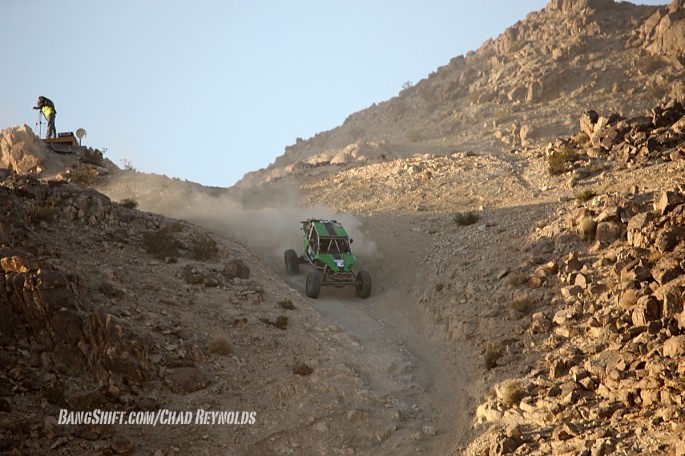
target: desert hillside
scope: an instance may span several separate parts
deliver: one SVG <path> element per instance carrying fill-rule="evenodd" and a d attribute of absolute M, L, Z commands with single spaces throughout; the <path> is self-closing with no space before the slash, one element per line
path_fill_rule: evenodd
<path fill-rule="evenodd" d="M 250 173 L 234 188 L 224 189 L 120 169 L 92 148 L 79 155 L 54 153 L 25 126 L 7 128 L 0 134 L 0 357 L 0 454 L 203 454 L 410 455 L 685 454 L 685 178 L 685 3 L 677 0 L 660 9 L 602 0 L 554 0 L 476 51 L 457 58 L 392 99 L 351 115 L 344 125 L 289 147 L 269 168 Z M 350 288 L 323 287 L 317 300 L 306 297 L 305 272 L 288 276 L 284 262 L 285 249 L 302 250 L 301 222 L 311 216 L 340 220 L 354 239 L 353 250 L 374 281 L 371 297 L 360 300 Z M 248 421 L 221 425 L 61 425 L 57 420 L 62 409 L 135 412 L 233 411 Z"/>
<path fill-rule="evenodd" d="M 473 52 L 458 57 L 391 99 L 350 115 L 343 125 L 292 145 L 268 168 L 247 174 L 240 183 L 247 185 L 278 179 L 295 168 L 317 166 L 324 163 L 343 164 L 382 157 L 404 157 L 423 152 L 447 155 L 457 150 L 486 154 L 500 154 L 520 146 L 543 145 L 552 138 L 571 134 L 577 124 L 577 113 L 586 109 L 598 109 L 622 113 L 627 116 L 640 115 L 654 106 L 654 100 L 666 96 L 678 99 L 685 97 L 683 42 L 682 2 L 674 1 L 667 7 L 657 8 L 603 0 L 564 0 L 551 2 L 542 11 L 534 12 Z"/>

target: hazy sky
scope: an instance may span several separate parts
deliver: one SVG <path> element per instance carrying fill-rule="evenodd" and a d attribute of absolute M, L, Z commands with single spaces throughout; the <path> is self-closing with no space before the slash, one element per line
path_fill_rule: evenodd
<path fill-rule="evenodd" d="M 406 80 L 415 83 L 454 57 L 478 48 L 487 39 L 496 36 L 530 12 L 543 8 L 548 0 L 484 0 L 479 2 L 455 0 L 281 0 L 119 0 L 110 2 L 78 0 L 0 0 L 0 39 L 3 63 L 0 73 L 0 129 L 25 123 L 35 128 L 38 112 L 31 109 L 40 94 L 52 99 L 57 106 L 57 131 L 87 130 L 86 145 L 107 150 L 105 156 L 121 166 L 124 159 L 140 170 L 217 186 L 230 186 L 247 172 L 267 166 L 299 137 L 305 138 L 340 125 L 349 114 L 397 95 Z M 664 0 L 634 3 L 664 4 Z"/>

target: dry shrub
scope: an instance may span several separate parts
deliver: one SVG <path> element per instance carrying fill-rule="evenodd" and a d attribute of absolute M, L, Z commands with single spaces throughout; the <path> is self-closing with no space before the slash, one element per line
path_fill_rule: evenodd
<path fill-rule="evenodd" d="M 580 202 L 585 202 L 589 201 L 596 196 L 598 196 L 596 192 L 592 190 L 583 190 L 576 195 L 576 200 Z"/>
<path fill-rule="evenodd" d="M 218 244 L 209 234 L 201 233 L 202 234 L 193 235 L 190 240 L 190 245 L 189 249 L 192 258 L 202 261 L 209 260 L 217 257 L 219 253 Z"/>
<path fill-rule="evenodd" d="M 122 199 L 119 203 L 122 207 L 129 209 L 136 209 L 138 205 L 137 201 L 131 198 L 124 198 L 126 199 Z"/>
<path fill-rule="evenodd" d="M 524 291 L 524 292 L 516 292 L 510 305 L 513 309 L 521 313 L 526 314 L 530 312 L 533 307 L 533 301 L 529 293 Z"/>
<path fill-rule="evenodd" d="M 278 302 L 279 307 L 280 307 L 287 310 L 293 310 L 296 308 L 295 307 L 292 301 L 288 299 Z"/>
<path fill-rule="evenodd" d="M 313 371 L 313 369 L 302 361 L 298 361 L 293 367 L 293 373 L 297 375 L 303 376 L 307 376 L 311 374 Z"/>
<path fill-rule="evenodd" d="M 466 226 L 471 225 L 475 223 L 480 220 L 480 215 L 474 212 L 461 212 L 457 213 L 452 217 L 455 223 L 460 226 Z"/>
<path fill-rule="evenodd" d="M 97 176 L 97 171 L 91 167 L 85 166 L 80 166 L 68 171 L 66 177 L 68 182 L 83 185 L 90 185 Z"/>
<path fill-rule="evenodd" d="M 488 370 L 492 369 L 497 366 L 497 361 L 503 356 L 501 346 L 498 342 L 491 342 L 493 341 L 487 343 L 483 353 L 484 358 L 485 366 Z"/>
<path fill-rule="evenodd" d="M 578 226 L 578 232 L 580 237 L 584 240 L 590 240 L 595 237 L 596 229 L 596 222 L 590 217 L 584 217 L 580 222 Z"/>
<path fill-rule="evenodd" d="M 53 222 L 56 212 L 56 203 L 52 198 L 40 204 L 36 204 L 31 207 L 29 214 L 29 218 L 31 222 L 38 224 L 42 222 Z"/>
<path fill-rule="evenodd" d="M 590 137 L 584 132 L 580 132 L 574 135 L 573 135 L 571 139 L 576 145 L 580 146 L 584 146 L 588 144 L 590 140 Z"/>
<path fill-rule="evenodd" d="M 548 171 L 550 175 L 554 176 L 562 174 L 567 171 L 567 164 L 575 160 L 576 158 L 576 154 L 570 146 L 566 145 L 561 148 L 561 149 L 553 151 L 547 158 L 548 166 Z"/>
<path fill-rule="evenodd" d="M 528 393 L 527 390 L 519 380 L 508 380 L 499 385 L 497 389 L 497 397 L 504 406 L 511 407 L 520 403 L 522 399 L 526 397 Z"/>
<path fill-rule="evenodd" d="M 91 164 L 97 166 L 104 166 L 104 158 L 102 152 L 98 150 L 91 149 L 87 149 L 80 158 L 80 162 L 84 164 Z"/>
<path fill-rule="evenodd" d="M 233 352 L 233 347 L 231 342 L 228 336 L 224 334 L 216 334 L 210 339 L 208 348 L 210 353 L 225 356 L 231 355 Z"/>
<path fill-rule="evenodd" d="M 178 256 L 180 245 L 173 235 L 174 229 L 172 226 L 167 226 L 151 231 L 143 232 L 143 246 L 146 251 L 157 258 L 163 259 L 167 257 L 173 257 Z"/>

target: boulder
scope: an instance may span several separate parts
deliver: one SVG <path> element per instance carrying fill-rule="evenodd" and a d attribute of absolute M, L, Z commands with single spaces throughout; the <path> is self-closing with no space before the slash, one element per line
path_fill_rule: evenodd
<path fill-rule="evenodd" d="M 248 265 L 241 260 L 237 259 L 236 260 L 232 260 L 225 265 L 223 272 L 224 277 L 228 279 L 238 278 L 245 279 L 249 278 L 250 274 L 250 269 Z"/>
<path fill-rule="evenodd" d="M 663 191 L 659 199 L 655 204 L 655 210 L 660 212 L 662 216 L 673 210 L 677 206 L 681 204 L 685 203 L 685 195 L 679 192 L 671 191 Z"/>
<path fill-rule="evenodd" d="M 680 242 L 685 239 L 685 227 L 681 226 L 670 226 L 660 230 L 654 243 L 655 247 L 662 253 L 671 251 Z"/>
<path fill-rule="evenodd" d="M 141 385 L 151 377 L 151 367 L 146 348 L 140 340 L 132 336 L 126 326 L 101 307 L 92 312 L 90 320 L 90 331 L 87 335 L 91 346 L 90 361 L 94 369 L 94 373 L 98 379 L 105 381 L 112 379 L 120 383 L 136 384 Z"/>
<path fill-rule="evenodd" d="M 650 212 L 641 212 L 630 218 L 627 227 L 627 240 L 628 244 L 634 247 L 646 247 L 651 244 L 647 232 L 655 215 Z"/>
<path fill-rule="evenodd" d="M 683 286 L 680 279 L 668 282 L 660 287 L 655 291 L 655 295 L 658 300 L 662 302 L 662 318 L 673 318 L 683 311 Z"/>
<path fill-rule="evenodd" d="M 18 174 L 28 174 L 37 176 L 48 175 L 54 175 L 68 168 L 77 163 L 77 156 L 70 154 L 55 154 L 32 130 L 27 124 L 20 126 L 6 129 L 0 132 L 0 168 L 7 168 Z"/>
<path fill-rule="evenodd" d="M 669 338 L 665 341 L 663 345 L 663 356 L 671 358 L 680 358 L 685 356 L 685 335 L 680 335 Z"/>
<path fill-rule="evenodd" d="M 648 326 L 649 322 L 657 320 L 660 318 L 660 312 L 659 303 L 654 296 L 650 295 L 639 297 L 632 313 L 631 318 L 634 326 Z"/>
<path fill-rule="evenodd" d="M 610 244 L 617 240 L 621 237 L 623 230 L 624 226 L 622 223 L 609 221 L 610 222 L 602 222 L 597 224 L 595 239 L 603 244 Z"/>
<path fill-rule="evenodd" d="M 594 131 L 594 127 L 597 122 L 599 118 L 598 113 L 592 110 L 584 112 L 580 119 L 580 128 L 582 132 L 586 133 L 588 137 L 592 137 Z"/>
<path fill-rule="evenodd" d="M 204 388 L 208 385 L 209 381 L 203 372 L 198 367 L 180 367 L 169 371 L 164 378 L 165 382 L 171 391 L 175 393 L 184 395 Z"/>
<path fill-rule="evenodd" d="M 678 258 L 670 256 L 667 256 L 660 259 L 652 270 L 652 276 L 660 286 L 682 275 L 684 271 L 682 269 Z"/>

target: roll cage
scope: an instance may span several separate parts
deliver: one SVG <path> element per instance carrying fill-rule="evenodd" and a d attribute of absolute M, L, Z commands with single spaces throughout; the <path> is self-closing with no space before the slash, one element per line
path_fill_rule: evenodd
<path fill-rule="evenodd" d="M 307 244 L 313 255 L 328 253 L 329 254 L 351 254 L 350 241 L 348 236 L 324 236 L 320 235 L 316 228 L 314 220 L 302 221 Z M 336 221 L 332 221 L 333 223 L 337 223 Z"/>

